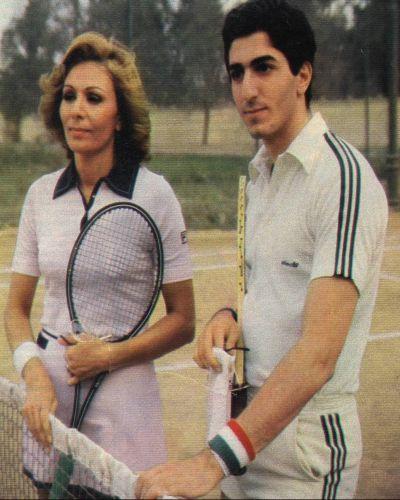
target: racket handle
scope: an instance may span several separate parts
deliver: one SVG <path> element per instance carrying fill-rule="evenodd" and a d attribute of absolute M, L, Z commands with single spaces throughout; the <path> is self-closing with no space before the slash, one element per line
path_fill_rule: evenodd
<path fill-rule="evenodd" d="M 74 466 L 74 462 L 71 455 L 67 455 L 61 452 L 55 473 L 53 483 L 49 495 L 49 500 L 60 500 L 64 499 L 68 496 L 67 493 L 68 488 L 73 472 Z"/>
<path fill-rule="evenodd" d="M 76 420 L 73 427 L 80 430 L 82 424 L 88 408 L 96 392 L 100 386 L 106 376 L 108 372 L 100 372 L 96 377 L 91 388 L 88 393 L 86 399 Z"/>
<path fill-rule="evenodd" d="M 243 385 L 245 386 L 237 387 L 233 388 L 231 392 L 231 418 L 237 418 L 245 408 L 247 405 L 247 385 Z"/>

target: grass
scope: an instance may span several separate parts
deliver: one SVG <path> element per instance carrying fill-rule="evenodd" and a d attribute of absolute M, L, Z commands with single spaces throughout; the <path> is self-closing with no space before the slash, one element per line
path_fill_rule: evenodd
<path fill-rule="evenodd" d="M 206 154 L 154 154 L 149 167 L 154 171 L 163 175 L 171 184 L 181 203 L 187 226 L 191 229 L 230 229 L 236 226 L 236 203 L 237 183 L 239 175 L 247 173 L 247 166 L 250 155 L 242 156 L 226 156 Z M 0 227 L 17 226 L 24 197 L 31 183 L 45 173 L 57 169 L 66 164 L 64 152 L 58 148 L 45 143 L 0 144 L 0 173 L 1 177 L 0 190 L 1 209 L 0 214 Z M 371 149 L 370 159 L 378 175 L 383 178 L 386 154 L 384 148 L 375 147 Z"/>
<path fill-rule="evenodd" d="M 171 155 L 155 155 L 149 165 L 152 170 L 163 175 L 172 185 L 181 203 L 187 226 L 192 229 L 221 228 L 219 229 L 231 228 L 235 227 L 237 181 L 239 174 L 246 173 L 248 158 L 235 156 Z M 24 197 L 31 183 L 42 175 L 59 168 L 66 163 L 63 151 L 57 148 L 44 144 L 21 143 L 14 145 L 0 145 L 0 173 L 2 181 L 0 185 L 0 197 L 1 201 L 0 222 L 0 227 L 17 226 Z"/>

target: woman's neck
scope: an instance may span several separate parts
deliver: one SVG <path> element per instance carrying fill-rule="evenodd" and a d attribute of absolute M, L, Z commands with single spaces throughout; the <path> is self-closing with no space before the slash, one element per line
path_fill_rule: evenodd
<path fill-rule="evenodd" d="M 87 155 L 75 154 L 74 158 L 77 171 L 79 176 L 80 186 L 84 192 L 91 192 L 98 181 L 100 179 L 107 176 L 112 169 L 114 160 L 112 152 L 105 155 L 104 153 L 95 155 Z"/>

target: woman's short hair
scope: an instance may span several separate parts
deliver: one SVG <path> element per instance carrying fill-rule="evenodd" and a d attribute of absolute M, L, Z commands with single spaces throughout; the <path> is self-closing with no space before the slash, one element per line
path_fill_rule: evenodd
<path fill-rule="evenodd" d="M 115 144 L 117 154 L 123 154 L 125 158 L 138 162 L 149 157 L 150 129 L 149 106 L 135 60 L 135 55 L 125 46 L 113 38 L 108 39 L 99 33 L 93 32 L 87 32 L 78 36 L 72 41 L 59 65 L 55 66 L 51 73 L 40 78 L 40 86 L 43 92 L 40 103 L 39 109 L 46 127 L 61 143 L 67 151 L 68 157 L 72 158 L 72 152 L 67 145 L 59 112 L 62 96 L 64 82 L 70 70 L 80 62 L 93 61 L 103 64 L 109 71 L 113 81 L 116 94 L 121 130 L 116 133 Z"/>

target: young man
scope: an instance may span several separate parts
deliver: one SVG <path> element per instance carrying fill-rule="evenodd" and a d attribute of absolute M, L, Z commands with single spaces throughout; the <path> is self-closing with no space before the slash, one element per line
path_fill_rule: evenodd
<path fill-rule="evenodd" d="M 311 85 L 316 47 L 312 30 L 303 13 L 282 0 L 249 0 L 227 14 L 223 31 L 226 63 L 230 78 L 233 97 L 239 113 L 253 136 L 262 139 L 263 145 L 249 166 L 250 180 L 247 189 L 246 255 L 247 287 L 243 308 L 243 331 L 246 348 L 246 375 L 250 385 L 248 405 L 236 420 L 232 421 L 209 443 L 209 447 L 191 459 L 154 469 L 141 475 L 136 492 L 143 499 L 165 493 L 187 497 L 205 495 L 224 477 L 221 490 L 229 498 L 351 498 L 355 493 L 361 456 L 361 435 L 354 393 L 358 390 L 360 365 L 368 334 L 378 283 L 387 218 L 387 204 L 384 192 L 368 163 L 356 149 L 330 132 L 321 115 L 310 113 Z M 196 360 L 201 367 L 219 368 L 211 346 L 230 348 L 237 342 L 238 330 L 231 311 L 225 309 L 218 312 L 210 321 L 198 342 Z"/>

